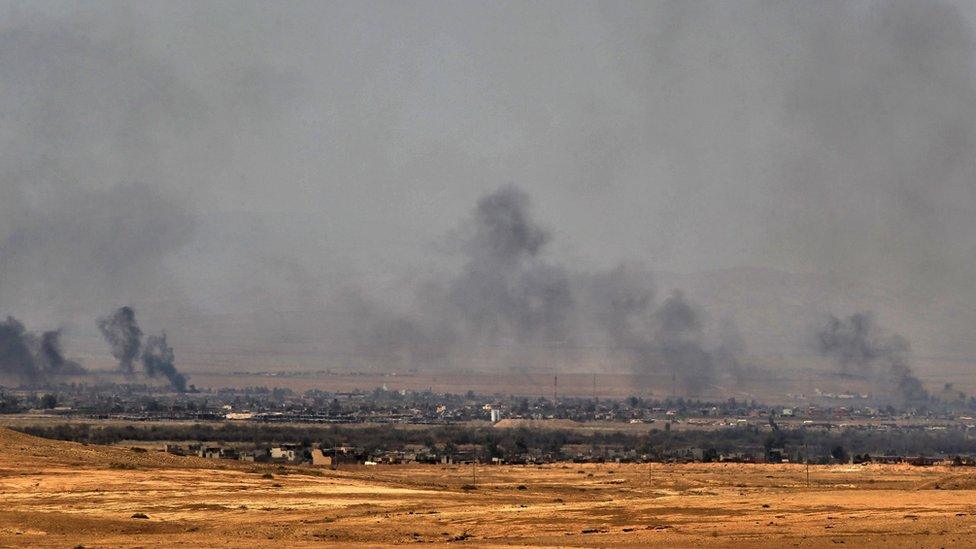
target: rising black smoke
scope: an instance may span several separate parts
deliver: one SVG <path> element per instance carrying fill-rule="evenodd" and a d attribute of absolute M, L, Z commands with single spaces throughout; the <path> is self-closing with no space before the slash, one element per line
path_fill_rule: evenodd
<path fill-rule="evenodd" d="M 52 375 L 80 375 L 86 373 L 86 370 L 77 362 L 64 357 L 60 341 L 61 330 L 43 332 L 40 341 L 40 345 L 39 360 L 42 370 Z"/>
<path fill-rule="evenodd" d="M 186 378 L 175 368 L 175 355 L 172 347 L 168 345 L 165 332 L 158 336 L 152 335 L 148 336 L 142 355 L 142 360 L 146 374 L 150 377 L 155 377 L 159 375 L 165 376 L 176 390 L 180 392 L 186 392 Z"/>
<path fill-rule="evenodd" d="M 679 376 L 687 394 L 698 395 L 706 384 L 713 381 L 715 362 L 711 352 L 704 347 L 704 326 L 701 313 L 680 291 L 675 291 L 655 310 L 655 319 L 658 326 L 655 334 L 655 342 L 662 358 L 664 368 L 675 376 Z"/>
<path fill-rule="evenodd" d="M 158 336 L 149 335 L 144 346 L 142 340 L 143 333 L 136 320 L 134 309 L 124 305 L 111 314 L 98 320 L 97 324 L 105 340 L 110 346 L 112 355 L 118 361 L 120 373 L 130 376 L 135 374 L 134 362 L 141 357 L 145 375 L 152 378 L 160 376 L 165 376 L 176 390 L 182 392 L 186 391 L 186 378 L 175 368 L 175 355 L 172 348 L 167 342 L 165 332 Z"/>
<path fill-rule="evenodd" d="M 613 270 L 589 276 L 585 286 L 594 320 L 606 333 L 608 342 L 613 350 L 631 358 L 634 369 L 641 374 L 669 374 L 684 394 L 695 395 L 714 383 L 718 374 L 738 375 L 739 358 L 744 350 L 741 345 L 734 346 L 721 343 L 713 348 L 706 344 L 704 312 L 680 291 L 675 291 L 659 305 L 655 304 L 652 275 L 642 268 L 631 265 L 621 265 Z M 727 371 L 719 372 L 719 367 L 727 367 Z"/>
<path fill-rule="evenodd" d="M 12 317 L 8 317 L 6 321 L 0 322 L 0 373 L 12 376 L 28 384 L 42 383 L 55 376 L 84 374 L 85 370 L 77 362 L 64 358 L 60 344 L 60 331 L 46 331 L 39 337 L 28 331 L 22 323 Z"/>
<path fill-rule="evenodd" d="M 447 302 L 462 320 L 465 333 L 478 343 L 509 341 L 521 343 L 560 341 L 568 335 L 566 323 L 574 304 L 567 270 L 542 260 L 541 254 L 550 239 L 549 233 L 533 221 L 529 214 L 530 201 L 528 195 L 514 186 L 506 186 L 478 200 L 474 215 L 470 221 L 462 248 L 465 259 L 463 270 L 447 287 Z"/>
<path fill-rule="evenodd" d="M 627 364 L 640 374 L 668 374 L 685 394 L 699 394 L 716 380 L 721 368 L 739 365 L 740 346 L 707 346 L 705 314 L 679 291 L 657 305 L 652 274 L 640 266 L 625 264 L 609 271 L 581 272 L 551 261 L 545 255 L 552 236 L 532 218 L 530 196 L 515 186 L 505 186 L 479 199 L 471 216 L 462 224 L 458 249 L 462 261 L 459 272 L 417 283 L 413 291 L 416 303 L 409 312 L 390 311 L 360 296 L 349 297 L 342 305 L 353 320 L 355 345 L 381 360 L 420 360 L 428 364 L 463 364 L 473 356 L 486 357 L 490 364 L 517 367 L 533 364 L 541 366 L 570 365 L 579 358 L 571 350 L 582 348 L 605 348 L 614 361 Z"/>
<path fill-rule="evenodd" d="M 16 376 L 26 382 L 31 383 L 38 381 L 41 375 L 36 363 L 34 355 L 31 351 L 31 336 L 25 329 L 24 325 L 12 317 L 8 317 L 6 321 L 0 324 L 0 371 Z"/>
<path fill-rule="evenodd" d="M 908 360 L 910 349 L 908 341 L 900 335 L 888 335 L 878 327 L 871 312 L 861 312 L 842 319 L 831 315 L 826 324 L 817 332 L 817 342 L 820 353 L 833 359 L 842 374 L 859 376 L 881 381 L 892 388 L 899 399 L 906 402 L 921 402 L 929 399 L 929 395 L 918 378 L 913 373 Z"/>
<path fill-rule="evenodd" d="M 392 310 L 359 293 L 344 296 L 339 305 L 350 319 L 350 340 L 354 342 L 357 354 L 375 359 L 382 365 L 407 361 L 413 364 L 438 365 L 460 365 L 477 357 L 490 363 L 516 367 L 538 364 L 541 356 L 551 358 L 550 349 L 574 340 L 573 323 L 576 306 L 571 273 L 543 257 L 551 235 L 531 218 L 529 196 L 515 186 L 505 186 L 479 199 L 471 215 L 465 219 L 458 233 L 459 241 L 453 250 L 460 262 L 459 271 L 410 282 L 413 304 L 405 311 Z"/>
<path fill-rule="evenodd" d="M 111 314 L 98 320 L 97 325 L 105 340 L 110 346 L 112 355 L 118 362 L 118 367 L 121 372 L 127 375 L 134 374 L 133 364 L 139 355 L 142 342 L 142 332 L 136 321 L 134 310 L 126 305 L 116 310 Z"/>

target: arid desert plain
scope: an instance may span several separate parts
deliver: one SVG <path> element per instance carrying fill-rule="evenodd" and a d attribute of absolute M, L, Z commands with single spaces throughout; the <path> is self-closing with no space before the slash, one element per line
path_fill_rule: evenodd
<path fill-rule="evenodd" d="M 405 544 L 508 546 L 831 547 L 835 546 L 936 547 L 963 546 L 976 539 L 976 473 L 967 468 L 896 465 L 826 466 L 721 464 L 558 464 L 543 466 L 463 466 L 459 465 L 361 466 L 337 470 L 227 463 L 122 447 L 97 446 L 39 439 L 5 429 L 0 432 L 0 546 L 9 547 L 311 547 L 333 545 L 381 547 Z"/>

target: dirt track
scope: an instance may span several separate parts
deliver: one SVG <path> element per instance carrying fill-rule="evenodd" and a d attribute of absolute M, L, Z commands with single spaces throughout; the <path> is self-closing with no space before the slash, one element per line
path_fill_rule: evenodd
<path fill-rule="evenodd" d="M 384 466 L 335 471 L 258 467 L 38 439 L 0 430 L 0 543 L 4 546 L 100 547 L 191 546 L 201 547 L 316 546 L 332 544 L 380 546 L 419 542 L 474 545 L 597 546 L 749 546 L 753 547 L 874 546 L 936 547 L 965 545 L 976 536 L 976 470 L 890 466 L 811 468 L 809 488 L 803 466 L 725 465 L 555 465 L 543 467 L 478 467 L 476 475 L 471 466 Z M 149 518 L 131 518 L 141 512 Z"/>

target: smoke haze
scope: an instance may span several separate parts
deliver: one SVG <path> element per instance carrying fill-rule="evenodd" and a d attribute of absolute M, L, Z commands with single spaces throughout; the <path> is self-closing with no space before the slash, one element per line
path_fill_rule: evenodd
<path fill-rule="evenodd" d="M 99 319 L 97 323 L 99 329 L 110 348 L 112 356 L 118 361 L 118 369 L 122 374 L 130 375 L 134 373 L 134 364 L 140 353 L 142 345 L 142 332 L 135 319 L 135 313 L 131 307 L 125 306 L 116 310 L 111 314 Z"/>
<path fill-rule="evenodd" d="M 347 324 L 358 347 L 382 352 L 381 359 L 463 368 L 471 367 L 471 355 L 488 356 L 494 368 L 577 367 L 589 357 L 572 353 L 576 349 L 598 350 L 607 357 L 604 362 L 620 370 L 644 374 L 666 374 L 679 383 L 683 394 L 697 395 L 714 384 L 720 376 L 737 376 L 745 344 L 727 339 L 713 348 L 706 343 L 706 313 L 678 290 L 656 305 L 653 274 L 636 264 L 624 263 L 609 271 L 583 272 L 552 260 L 546 252 L 552 234 L 534 219 L 530 195 L 510 184 L 478 199 L 473 211 L 453 233 L 457 240 L 455 254 L 462 258 L 457 273 L 439 272 L 408 287 L 414 298 L 414 308 L 396 311 L 356 295 L 336 304 L 345 308 L 345 317 L 358 320 Z M 722 327 L 730 330 L 729 320 Z"/>
<path fill-rule="evenodd" d="M 28 384 L 39 384 L 61 375 L 81 375 L 87 372 L 78 362 L 64 358 L 60 341 L 60 331 L 46 331 L 39 337 L 26 329 L 24 325 L 13 317 L 9 317 L 0 324 L 0 373 Z"/>
<path fill-rule="evenodd" d="M 40 339 L 40 353 L 39 353 L 41 369 L 51 375 L 80 375 L 87 372 L 78 362 L 64 358 L 61 342 L 61 330 L 44 332 Z"/>
<path fill-rule="evenodd" d="M 127 305 L 117 309 L 107 316 L 98 319 L 97 325 L 110 349 L 112 355 L 118 362 L 118 371 L 130 378 L 136 374 L 134 363 L 141 358 L 144 373 L 148 378 L 165 377 L 176 391 L 182 392 L 186 391 L 186 377 L 177 370 L 175 363 L 175 354 L 173 349 L 168 343 L 165 331 L 159 335 L 149 335 L 144 345 L 142 339 L 143 333 L 136 320 L 134 310 Z"/>
<path fill-rule="evenodd" d="M 843 374 L 860 376 L 875 379 L 886 383 L 889 389 L 893 389 L 898 399 L 908 402 L 918 402 L 927 400 L 929 396 L 919 379 L 915 376 L 908 362 L 910 347 L 908 341 L 900 335 L 888 335 L 878 327 L 871 313 L 863 312 L 841 319 L 831 315 L 825 326 L 817 333 L 819 352 L 834 359 Z"/>
<path fill-rule="evenodd" d="M 186 378 L 175 368 L 175 356 L 173 348 L 167 343 L 166 334 L 148 336 L 142 355 L 142 359 L 146 375 L 151 377 L 163 376 L 170 382 L 174 389 L 180 392 L 186 392 Z"/>
<path fill-rule="evenodd" d="M 30 348 L 31 344 L 30 337 L 22 324 L 12 317 L 8 317 L 6 321 L 0 324 L 0 371 L 11 374 L 29 383 L 37 381 L 41 376 Z"/>
<path fill-rule="evenodd" d="M 742 355 L 809 352 L 809 319 L 834 311 L 875 310 L 890 331 L 905 334 L 915 354 L 969 360 L 976 356 L 976 247 L 976 80 L 976 7 L 965 2 L 730 2 L 338 3 L 233 4 L 218 2 L 0 3 L 0 289 L 0 310 L 42 330 L 66 327 L 63 345 L 68 356 L 106 354 L 93 319 L 121 303 L 133 305 L 147 333 L 166 332 L 184 366 L 195 356 L 275 356 L 286 351 L 312 357 L 295 367 L 426 365 L 496 367 L 595 365 L 673 375 L 685 391 L 695 391 L 749 368 Z M 28 377 L 56 364 L 63 354 L 24 352 L 16 324 L 6 323 L 4 365 Z M 123 371 L 132 371 L 140 356 L 130 345 L 111 349 Z M 840 368 L 859 369 L 855 359 L 832 353 Z M 892 361 L 873 359 L 873 371 Z"/>

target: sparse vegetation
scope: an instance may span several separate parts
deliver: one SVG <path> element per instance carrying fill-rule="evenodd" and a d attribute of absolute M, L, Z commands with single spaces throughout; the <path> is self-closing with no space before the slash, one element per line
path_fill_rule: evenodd
<path fill-rule="evenodd" d="M 427 429 L 414 429 L 395 426 L 312 426 L 297 427 L 254 423 L 191 424 L 101 425 L 68 422 L 61 424 L 28 425 L 19 429 L 26 433 L 47 438 L 87 443 L 111 444 L 126 440 L 144 442 L 182 440 L 201 440 L 223 443 L 273 444 L 304 441 L 317 443 L 323 446 L 346 445 L 362 448 L 364 452 L 387 450 L 401 450 L 408 445 L 438 445 L 444 449 L 473 445 L 478 448 L 480 460 L 496 457 L 509 459 L 521 452 L 532 451 L 569 459 L 584 448 L 588 454 L 598 457 L 614 451 L 632 450 L 651 459 L 664 459 L 683 449 L 702 448 L 701 461 L 717 461 L 722 454 L 747 448 L 760 453 L 780 448 L 788 455 L 821 463 L 847 461 L 852 454 L 860 461 L 864 455 L 971 455 L 975 436 L 966 430 L 868 430 L 849 428 L 829 430 L 779 427 L 772 433 L 754 425 L 713 430 L 695 430 L 667 431 L 653 427 L 642 433 L 636 432 L 530 428 L 502 429 L 461 425 L 433 426 Z M 289 474 L 288 468 L 278 468 L 278 474 Z"/>

